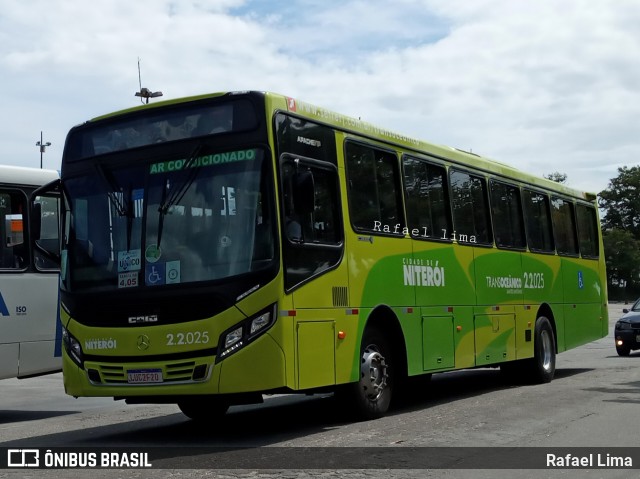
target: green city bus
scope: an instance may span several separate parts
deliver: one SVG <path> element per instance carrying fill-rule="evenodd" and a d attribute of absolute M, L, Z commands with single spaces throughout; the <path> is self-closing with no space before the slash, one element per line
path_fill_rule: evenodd
<path fill-rule="evenodd" d="M 268 394 L 334 392 L 352 407 L 354 418 L 375 419 L 388 411 L 392 396 L 407 392 L 407 378 L 467 368 L 498 367 L 525 381 L 549 382 L 555 374 L 556 354 L 606 336 L 608 328 L 605 264 L 595 196 L 464 151 L 423 142 L 278 94 L 251 91 L 219 93 L 149 104 L 95 118 L 71 129 L 65 143 L 60 180 L 47 189 L 62 198 L 60 249 L 46 253 L 60 260 L 64 387 L 67 395 L 113 397 L 131 403 L 174 403 L 191 419 L 208 419 L 224 414 L 230 405 L 259 402 Z"/>

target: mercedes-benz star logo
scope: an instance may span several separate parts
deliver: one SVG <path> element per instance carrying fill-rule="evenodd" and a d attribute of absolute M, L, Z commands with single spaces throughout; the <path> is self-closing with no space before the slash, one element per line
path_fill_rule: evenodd
<path fill-rule="evenodd" d="M 150 340 L 148 336 L 146 335 L 139 335 L 137 339 L 137 348 L 142 351 L 148 349 L 150 345 Z"/>

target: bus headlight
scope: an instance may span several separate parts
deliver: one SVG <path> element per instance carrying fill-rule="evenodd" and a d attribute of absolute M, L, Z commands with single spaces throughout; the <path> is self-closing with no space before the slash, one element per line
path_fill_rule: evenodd
<path fill-rule="evenodd" d="M 67 329 L 63 327 L 62 330 L 62 340 L 64 348 L 68 355 L 72 360 L 75 363 L 82 369 L 84 369 L 83 364 L 83 354 L 81 346 L 79 342 L 73 335 L 69 333 Z"/>
<path fill-rule="evenodd" d="M 252 320 L 251 323 L 249 335 L 253 335 L 268 326 L 271 322 L 271 312 L 267 312 Z"/>
<path fill-rule="evenodd" d="M 224 346 L 225 350 L 235 345 L 242 340 L 242 327 L 239 327 L 226 334 L 224 342 Z"/>
<path fill-rule="evenodd" d="M 220 337 L 218 349 L 219 352 L 216 358 L 216 363 L 249 344 L 269 329 L 275 321 L 276 304 L 274 304 L 249 319 L 235 325 L 231 328 L 225 331 Z"/>

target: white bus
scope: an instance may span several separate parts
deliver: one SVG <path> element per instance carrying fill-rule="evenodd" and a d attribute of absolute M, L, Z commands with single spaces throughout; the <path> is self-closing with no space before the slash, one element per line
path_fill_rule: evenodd
<path fill-rule="evenodd" d="M 60 177 L 57 171 L 0 165 L 0 379 L 23 378 L 61 371 L 61 331 L 59 317 L 59 298 L 58 294 L 59 268 L 38 251 L 29 247 L 31 234 L 44 242 L 58 243 L 58 201 L 51 198 L 34 198 L 37 208 L 42 211 L 41 231 L 33 232 L 29 226 L 29 200 L 36 189 Z"/>

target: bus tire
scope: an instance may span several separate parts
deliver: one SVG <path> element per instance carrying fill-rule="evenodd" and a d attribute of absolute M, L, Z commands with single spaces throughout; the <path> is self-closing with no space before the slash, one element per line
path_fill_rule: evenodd
<path fill-rule="evenodd" d="M 220 398 L 215 396 L 205 396 L 201 398 L 191 398 L 180 401 L 177 404 L 182 413 L 192 420 L 201 421 L 210 421 L 218 419 L 226 413 L 229 407 L 228 402 L 224 401 Z"/>
<path fill-rule="evenodd" d="M 530 360 L 529 367 L 530 378 L 537 383 L 549 383 L 553 378 L 555 373 L 556 357 L 554 333 L 549 319 L 544 316 L 539 316 L 536 321 L 534 335 L 534 357 Z"/>
<path fill-rule="evenodd" d="M 358 382 L 348 385 L 349 391 L 349 399 L 354 407 L 356 416 L 361 419 L 368 420 L 383 417 L 388 410 L 391 402 L 394 382 L 392 350 L 386 336 L 376 328 L 367 328 L 363 335 L 360 356 L 360 378 Z"/>

